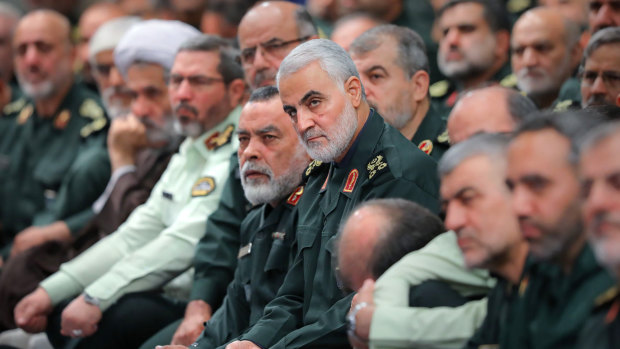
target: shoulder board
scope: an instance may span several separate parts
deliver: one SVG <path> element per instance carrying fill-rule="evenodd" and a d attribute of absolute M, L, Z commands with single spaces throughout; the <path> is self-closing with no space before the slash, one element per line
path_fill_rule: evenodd
<path fill-rule="evenodd" d="M 509 0 L 507 3 L 507 8 L 509 12 L 514 13 L 518 13 L 526 9 L 530 6 L 532 1 L 530 0 Z"/>
<path fill-rule="evenodd" d="M 517 78 L 515 74 L 513 72 L 502 79 L 499 83 L 501 86 L 509 88 L 514 88 L 517 84 Z"/>
<path fill-rule="evenodd" d="M 296 206 L 299 200 L 303 194 L 304 192 L 304 186 L 302 185 L 300 186 L 299 186 L 292 192 L 288 198 L 287 197 L 286 203 L 293 206 Z"/>
<path fill-rule="evenodd" d="M 385 170 L 388 166 L 388 165 L 386 161 L 384 153 L 380 153 L 375 156 L 372 159 L 367 165 L 368 174 L 368 178 L 371 179 L 379 172 L 381 172 Z"/>
<path fill-rule="evenodd" d="M 447 129 L 444 132 L 437 136 L 436 141 L 437 139 L 437 142 L 445 144 L 449 144 L 450 142 L 450 141 Z"/>
<path fill-rule="evenodd" d="M 306 169 L 303 176 L 307 178 L 313 174 L 318 173 L 319 170 L 324 167 L 325 164 L 322 162 L 317 160 L 313 160 Z"/>
<path fill-rule="evenodd" d="M 87 138 L 89 136 L 93 133 L 103 129 L 108 123 L 103 108 L 92 99 L 88 98 L 82 102 L 78 112 L 80 116 L 94 120 L 85 126 L 80 130 L 80 134 L 83 138 Z"/>
<path fill-rule="evenodd" d="M 431 97 L 436 98 L 442 97 L 446 95 L 449 89 L 450 85 L 449 81 L 445 80 L 441 80 L 434 83 L 429 87 L 429 92 Z"/>
<path fill-rule="evenodd" d="M 616 299 L 620 295 L 620 291 L 618 287 L 619 286 L 612 286 L 612 287 L 608 289 L 597 297 L 594 302 L 594 306 L 597 308 L 605 305 L 611 302 Z"/>
<path fill-rule="evenodd" d="M 11 102 L 4 107 L 2 111 L 4 115 L 14 114 L 22 109 L 23 109 L 27 102 L 25 98 L 20 98 L 16 100 L 12 102 Z"/>
<path fill-rule="evenodd" d="M 221 147 L 226 144 L 230 143 L 235 127 L 232 123 L 226 127 L 224 131 L 220 132 L 215 132 L 209 137 L 205 140 L 205 144 L 208 150 L 215 150 Z"/>

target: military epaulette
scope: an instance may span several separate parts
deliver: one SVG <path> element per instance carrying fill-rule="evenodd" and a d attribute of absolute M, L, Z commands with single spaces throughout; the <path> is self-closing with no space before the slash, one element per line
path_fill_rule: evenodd
<path fill-rule="evenodd" d="M 557 112 L 565 111 L 571 109 L 579 109 L 581 105 L 577 102 L 570 99 L 566 99 L 568 100 L 563 100 L 558 102 L 554 107 L 552 111 Z"/>
<path fill-rule="evenodd" d="M 79 115 L 92 120 L 93 121 L 83 127 L 80 131 L 80 135 L 84 138 L 88 137 L 93 133 L 101 130 L 105 128 L 108 122 L 103 109 L 99 104 L 92 99 L 89 98 L 83 101 L 79 109 Z"/>
<path fill-rule="evenodd" d="M 437 139 L 437 142 L 445 144 L 449 144 L 450 142 L 449 135 L 447 130 L 444 131 L 444 132 L 437 136 L 436 141 Z"/>
<path fill-rule="evenodd" d="M 517 85 L 517 78 L 515 74 L 513 73 L 511 73 L 503 78 L 499 83 L 501 86 L 509 88 L 515 88 Z"/>
<path fill-rule="evenodd" d="M 308 177 L 319 172 L 324 166 L 325 164 L 322 162 L 317 160 L 313 160 L 306 169 L 304 173 L 304 181 Z"/>
<path fill-rule="evenodd" d="M 4 115 L 8 115 L 16 113 L 21 110 L 23 109 L 27 102 L 28 101 L 24 98 L 20 98 L 8 104 L 3 108 L 2 112 Z"/>
<path fill-rule="evenodd" d="M 439 98 L 443 97 L 448 93 L 450 86 L 450 82 L 447 80 L 443 80 L 433 83 L 429 88 L 429 93 L 432 98 Z"/>
<path fill-rule="evenodd" d="M 302 185 L 300 186 L 299 186 L 292 192 L 288 198 L 287 197 L 286 203 L 293 206 L 296 206 L 299 200 L 303 194 L 304 192 L 304 186 Z"/>
<path fill-rule="evenodd" d="M 507 10 L 512 13 L 518 13 L 525 10 L 532 5 L 531 2 L 533 1 L 529 0 L 509 0 L 507 4 L 506 5 Z"/>
<path fill-rule="evenodd" d="M 595 308 L 599 308 L 604 306 L 617 299 L 620 295 L 620 289 L 616 286 L 612 286 L 612 287 L 608 289 L 597 297 L 594 302 L 594 306 Z"/>
<path fill-rule="evenodd" d="M 379 153 L 379 154 L 373 157 L 371 161 L 367 164 L 368 176 L 369 179 L 372 179 L 377 173 L 382 171 L 386 169 L 388 166 L 383 153 Z"/>
<path fill-rule="evenodd" d="M 208 150 L 215 150 L 221 147 L 226 144 L 230 143 L 235 127 L 233 124 L 229 124 L 222 133 L 218 132 L 215 132 L 205 140 L 205 145 Z"/>

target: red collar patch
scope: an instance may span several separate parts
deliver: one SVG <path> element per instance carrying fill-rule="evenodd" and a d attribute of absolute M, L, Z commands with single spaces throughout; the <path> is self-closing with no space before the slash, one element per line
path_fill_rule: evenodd
<path fill-rule="evenodd" d="M 344 193 L 351 193 L 354 189 L 356 183 L 359 176 L 359 171 L 356 169 L 352 169 L 354 170 L 351 170 L 347 178 L 347 180 L 343 190 Z"/>
<path fill-rule="evenodd" d="M 295 189 L 295 190 L 288 198 L 286 202 L 287 203 L 293 206 L 296 206 L 304 191 L 304 186 L 300 186 Z"/>

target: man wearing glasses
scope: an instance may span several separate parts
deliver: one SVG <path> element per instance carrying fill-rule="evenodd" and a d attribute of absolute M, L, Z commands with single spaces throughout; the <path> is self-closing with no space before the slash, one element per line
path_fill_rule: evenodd
<path fill-rule="evenodd" d="M 581 84 L 582 106 L 586 107 L 594 105 L 615 105 L 616 98 L 620 92 L 620 27 L 611 27 L 600 30 L 593 35 L 585 50 L 580 70 Z"/>
<path fill-rule="evenodd" d="M 241 53 L 241 61 L 246 80 L 251 89 L 275 84 L 275 77 L 281 62 L 288 53 L 301 43 L 311 39 L 318 38 L 317 30 L 310 16 L 304 8 L 296 4 L 282 1 L 263 2 L 251 9 L 240 22 L 238 36 Z"/>

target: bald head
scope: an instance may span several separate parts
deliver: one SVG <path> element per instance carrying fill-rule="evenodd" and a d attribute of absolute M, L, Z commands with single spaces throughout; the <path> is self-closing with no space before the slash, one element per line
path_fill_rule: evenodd
<path fill-rule="evenodd" d="M 252 89 L 263 86 L 275 85 L 275 76 L 280 64 L 286 55 L 303 41 L 317 37 L 317 31 L 308 13 L 303 7 L 293 3 L 284 1 L 267 1 L 254 6 L 242 19 L 238 29 L 238 36 L 241 53 L 241 57 L 246 79 Z"/>
<path fill-rule="evenodd" d="M 539 0 L 539 4 L 543 6 L 547 7 L 561 15 L 565 18 L 573 21 L 578 24 L 582 26 L 587 26 L 588 17 L 588 0 Z"/>
<path fill-rule="evenodd" d="M 498 86 L 491 86 L 467 92 L 458 100 L 449 116 L 447 128 L 451 143 L 456 144 L 478 133 L 494 133 L 511 132 L 526 115 L 536 110 L 536 107 L 531 100 L 514 90 Z"/>
<path fill-rule="evenodd" d="M 68 44 L 71 44 L 71 25 L 68 19 L 63 15 L 55 11 L 46 9 L 31 11 L 19 20 L 15 33 L 15 37 L 26 32 L 34 32 L 47 31 L 48 36 L 57 38 Z"/>

